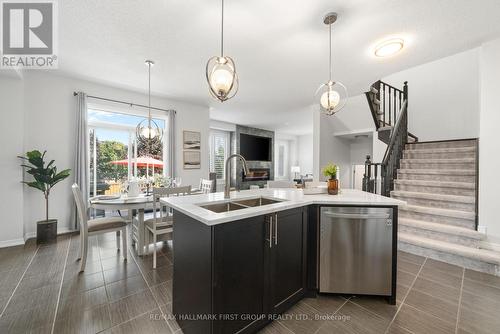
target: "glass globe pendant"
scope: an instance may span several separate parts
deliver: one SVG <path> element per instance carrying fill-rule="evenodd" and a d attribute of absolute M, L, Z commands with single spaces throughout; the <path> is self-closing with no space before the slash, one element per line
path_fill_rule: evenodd
<path fill-rule="evenodd" d="M 234 97 L 237 92 L 239 87 L 238 78 L 234 62 L 232 58 L 224 55 L 224 0 L 222 0 L 222 6 L 221 53 L 221 56 L 215 56 L 209 59 L 206 66 L 206 77 L 209 88 L 209 91 L 212 96 L 222 102 Z"/>
<path fill-rule="evenodd" d="M 149 151 L 150 151 L 152 147 L 161 142 L 163 136 L 163 132 L 156 122 L 152 119 L 151 112 L 151 68 L 155 63 L 151 60 L 146 60 L 145 62 L 148 67 L 148 118 L 143 120 L 137 125 L 136 130 L 136 137 L 139 142 L 145 143 Z"/>
<path fill-rule="evenodd" d="M 332 64 L 332 25 L 337 19 L 337 13 L 328 13 L 324 19 L 324 23 L 328 25 L 330 31 L 329 38 L 330 46 L 329 63 L 330 67 L 329 76 L 329 81 L 319 87 L 315 94 L 319 99 L 319 103 L 321 112 L 327 115 L 333 115 L 342 109 L 346 104 L 348 96 L 347 88 L 340 82 L 332 80 L 333 65 Z"/>

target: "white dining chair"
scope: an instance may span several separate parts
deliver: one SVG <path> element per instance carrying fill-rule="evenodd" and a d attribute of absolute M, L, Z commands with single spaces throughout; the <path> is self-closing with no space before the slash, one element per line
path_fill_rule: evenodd
<path fill-rule="evenodd" d="M 204 194 L 211 193 L 212 191 L 213 186 L 214 182 L 211 180 L 206 179 L 202 179 L 200 185 L 201 192 Z"/>
<path fill-rule="evenodd" d="M 267 184 L 268 188 L 295 188 L 295 184 L 296 185 L 294 181 L 279 180 L 277 181 L 268 181 Z"/>
<path fill-rule="evenodd" d="M 152 213 L 153 217 L 144 220 L 145 234 L 145 240 L 146 247 L 149 251 L 150 239 L 151 234 L 153 238 L 153 268 L 156 269 L 157 255 L 157 243 L 159 234 L 160 235 L 173 233 L 173 216 L 169 211 L 170 209 L 165 205 L 161 204 L 160 198 L 165 197 L 189 195 L 191 191 L 191 186 L 189 186 L 170 188 L 153 188 L 153 211 Z"/>
<path fill-rule="evenodd" d="M 88 207 L 84 202 L 82 193 L 78 185 L 76 183 L 72 185 L 73 195 L 76 203 L 78 215 L 80 223 L 80 254 L 79 258 L 81 262 L 80 270 L 82 273 L 85 269 L 88 250 L 88 238 L 90 236 L 112 232 L 121 232 L 123 246 L 121 252 L 125 262 L 127 259 L 127 234 L 126 230 L 127 226 L 127 221 L 120 217 L 107 217 L 88 220 Z M 117 247 L 120 251 L 120 241 L 117 233 Z"/>

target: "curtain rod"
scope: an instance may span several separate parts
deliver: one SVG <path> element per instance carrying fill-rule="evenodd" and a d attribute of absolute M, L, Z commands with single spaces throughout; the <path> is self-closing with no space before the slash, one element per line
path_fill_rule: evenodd
<path fill-rule="evenodd" d="M 137 104 L 129 102 L 100 97 L 97 96 L 87 95 L 88 98 L 90 98 L 107 101 L 110 102 L 124 104 L 131 106 L 133 106 L 145 108 L 149 108 L 153 110 L 156 110 L 168 112 L 172 111 L 175 113 L 178 111 L 174 110 L 170 110 L 154 107 L 150 107 L 145 105 Z M 77 96 L 78 94 L 77 92 L 73 92 L 73 96 Z"/>

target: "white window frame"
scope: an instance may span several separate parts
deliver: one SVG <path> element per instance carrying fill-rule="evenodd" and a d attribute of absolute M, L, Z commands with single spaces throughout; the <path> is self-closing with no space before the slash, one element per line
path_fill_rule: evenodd
<path fill-rule="evenodd" d="M 217 136 L 225 138 L 224 159 L 224 163 L 229 156 L 230 146 L 230 132 L 220 130 L 210 129 L 209 138 L 209 172 L 216 172 L 213 165 L 215 149 L 215 137 Z M 223 166 L 222 178 L 217 178 L 218 181 L 224 181 L 225 169 L 225 162 Z M 217 182 L 220 183 L 225 183 L 223 182 Z"/>
<path fill-rule="evenodd" d="M 132 172 L 130 157 L 137 157 L 137 148 L 135 135 L 136 127 L 131 125 L 119 124 L 101 121 L 89 121 L 87 125 L 87 134 L 92 130 L 101 129 L 108 130 L 127 131 L 129 135 L 128 146 L 128 154 L 129 159 L 128 172 L 128 180 L 137 176 L 137 165 L 134 165 L 134 169 Z M 97 104 L 88 104 L 87 113 L 92 110 L 141 117 L 147 117 L 148 115 L 147 111 L 132 108 L 128 110 Z M 164 166 L 167 166 L 168 143 L 167 142 L 168 134 L 164 133 L 163 138 L 163 160 Z M 163 120 L 165 125 L 165 132 L 168 128 L 168 116 L 162 113 L 152 111 L 151 112 L 152 118 Z M 94 169 L 96 165 L 96 137 L 94 132 L 93 157 Z M 96 194 L 97 182 L 97 175 L 94 171 L 93 177 L 94 185 L 93 193 Z M 89 156 L 88 175 L 91 175 L 90 170 L 90 149 L 88 153 Z M 163 168 L 163 176 L 167 176 L 166 169 L 168 168 Z M 132 152 L 132 147 L 134 147 L 134 152 Z"/>

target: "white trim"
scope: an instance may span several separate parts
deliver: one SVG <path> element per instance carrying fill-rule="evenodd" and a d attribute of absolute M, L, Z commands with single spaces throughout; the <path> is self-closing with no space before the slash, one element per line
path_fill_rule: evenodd
<path fill-rule="evenodd" d="M 20 239 L 14 239 L 10 240 L 0 241 L 0 248 L 11 247 L 11 246 L 24 245 L 25 241 L 23 238 L 18 238 Z"/>
<path fill-rule="evenodd" d="M 345 131 L 337 132 L 332 133 L 333 136 L 343 136 L 361 134 L 372 134 L 375 129 L 373 128 L 367 128 L 365 129 L 361 129 Z"/>
<path fill-rule="evenodd" d="M 496 251 L 500 252 L 500 244 L 489 241 L 480 241 L 479 243 L 479 247 L 482 249 L 493 250 L 491 251 Z"/>

